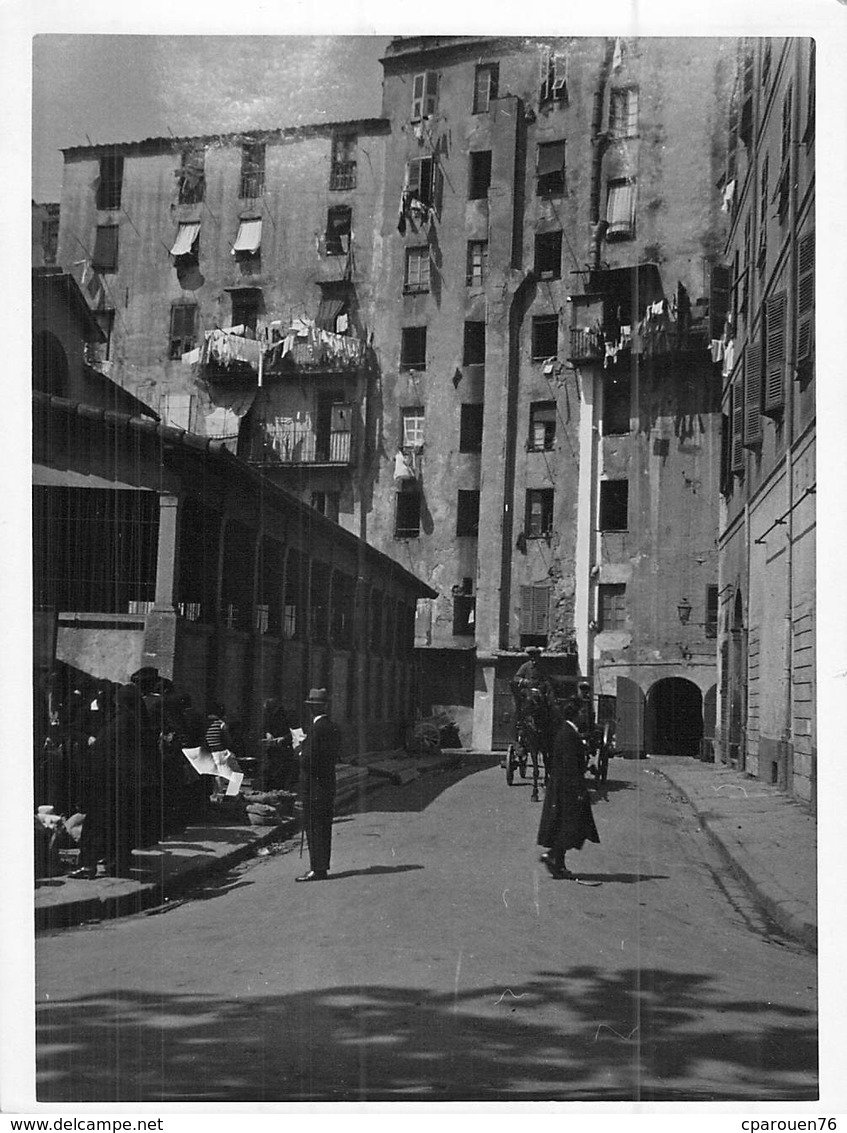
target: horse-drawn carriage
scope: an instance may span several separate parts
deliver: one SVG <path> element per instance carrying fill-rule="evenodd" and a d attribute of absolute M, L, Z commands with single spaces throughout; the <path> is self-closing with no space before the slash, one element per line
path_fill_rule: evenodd
<path fill-rule="evenodd" d="M 585 773 L 593 777 L 598 789 L 604 788 L 607 780 L 609 760 L 614 753 L 614 722 L 596 723 L 588 683 L 581 680 L 576 688 L 574 680 L 556 682 L 548 680 L 536 686 L 529 682 L 513 681 L 513 692 L 515 699 L 515 739 L 508 747 L 505 763 L 507 785 L 513 786 L 516 771 L 525 779 L 531 763 L 533 778 L 532 800 L 538 801 L 538 782 L 543 770 L 546 781 L 546 761 L 559 721 L 558 705 L 568 699 L 585 700 L 585 710 L 577 724 L 585 746 Z"/>

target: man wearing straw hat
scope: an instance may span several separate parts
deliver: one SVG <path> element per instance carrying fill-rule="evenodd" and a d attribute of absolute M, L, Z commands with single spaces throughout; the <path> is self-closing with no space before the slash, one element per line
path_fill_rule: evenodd
<path fill-rule="evenodd" d="M 310 691 L 306 704 L 312 715 L 312 724 L 301 749 L 301 784 L 304 826 L 308 843 L 311 869 L 306 873 L 296 878 L 296 882 L 308 882 L 326 879 L 329 870 L 336 781 L 336 764 L 339 755 L 341 738 L 339 728 L 329 719 L 327 690 L 314 688 Z"/>

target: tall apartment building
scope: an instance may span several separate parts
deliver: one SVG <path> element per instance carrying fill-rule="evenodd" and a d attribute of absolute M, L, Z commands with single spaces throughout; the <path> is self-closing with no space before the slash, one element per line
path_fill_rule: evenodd
<path fill-rule="evenodd" d="M 111 337 L 111 374 L 174 424 L 214 436 L 398 562 L 439 595 L 418 605 L 417 632 L 423 710 L 448 709 L 465 743 L 486 748 L 512 739 L 510 680 L 528 644 L 541 646 L 559 677 L 590 674 L 603 711 L 618 716 L 621 745 L 636 752 L 699 748 L 714 720 L 721 367 L 709 351 L 726 286 L 721 267 L 726 226 L 721 185 L 736 41 L 709 39 L 565 39 L 550 41 L 456 37 L 402 37 L 391 42 L 385 58 L 381 119 L 212 138 L 168 139 L 66 150 L 59 261 L 80 278 Z"/>
<path fill-rule="evenodd" d="M 482 747 L 509 742 L 513 727 L 509 683 L 526 645 L 541 645 L 555 674 L 589 673 L 602 711 L 618 715 L 620 746 L 636 751 L 698 750 L 714 719 L 717 500 L 720 459 L 720 375 L 709 353 L 711 268 L 721 257 L 725 225 L 719 188 L 734 44 L 717 40 L 570 39 L 550 42 L 446 38 L 395 39 L 384 58 L 384 115 L 390 123 L 385 183 L 383 301 L 377 304 L 375 339 L 382 363 L 385 451 L 399 447 L 413 471 L 396 480 L 394 506 L 374 510 L 367 537 L 388 550 L 393 537 L 401 562 L 440 593 L 422 610 L 419 642 L 430 654 L 430 701 L 473 714 L 473 743 Z"/>
<path fill-rule="evenodd" d="M 382 120 L 359 120 L 239 135 L 152 139 L 115 145 L 77 147 L 66 150 L 59 260 L 82 283 L 108 339 L 98 359 L 114 380 L 157 409 L 165 423 L 217 439 L 326 514 L 358 533 L 362 498 L 357 469 L 368 466 L 364 451 L 372 382 L 368 342 L 378 266 L 373 263 L 371 234 L 378 225 L 386 125 Z"/>
<path fill-rule="evenodd" d="M 814 805 L 816 776 L 815 657 L 815 340 L 814 329 L 815 247 L 815 60 L 813 40 L 766 38 L 741 43 L 728 125 L 729 141 L 724 187 L 730 222 L 726 251 L 729 290 L 725 342 L 731 352 L 722 394 L 725 440 L 721 491 L 719 625 L 720 674 L 719 757 Z"/>

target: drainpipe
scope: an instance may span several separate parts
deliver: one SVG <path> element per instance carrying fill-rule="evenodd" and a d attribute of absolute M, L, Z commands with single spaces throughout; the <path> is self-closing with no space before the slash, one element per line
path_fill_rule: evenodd
<path fill-rule="evenodd" d="M 606 228 L 606 222 L 600 220 L 600 205 L 602 182 L 602 163 L 608 139 L 602 128 L 606 91 L 614 53 L 615 39 L 607 36 L 603 61 L 600 67 L 594 95 L 591 131 L 592 158 L 590 192 L 590 230 L 589 259 L 592 269 L 599 269 L 601 244 Z"/>

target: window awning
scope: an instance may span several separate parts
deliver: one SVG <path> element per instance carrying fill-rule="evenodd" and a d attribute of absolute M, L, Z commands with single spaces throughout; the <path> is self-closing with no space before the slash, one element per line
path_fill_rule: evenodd
<path fill-rule="evenodd" d="M 537 157 L 537 172 L 539 176 L 563 171 L 565 161 L 565 140 L 539 145 Z"/>
<path fill-rule="evenodd" d="M 634 218 L 635 186 L 631 183 L 624 183 L 610 186 L 607 205 L 607 217 L 608 225 L 607 236 L 617 234 L 629 234 L 632 229 Z"/>
<path fill-rule="evenodd" d="M 201 226 L 199 222 L 180 223 L 175 243 L 171 249 L 171 255 L 176 256 L 182 256 L 190 254 L 194 244 L 199 236 Z"/>
<path fill-rule="evenodd" d="M 262 230 L 262 218 L 253 218 L 251 219 L 244 219 L 240 221 L 238 233 L 232 249 L 232 255 L 240 253 L 251 254 L 256 254 L 260 249 Z"/>

